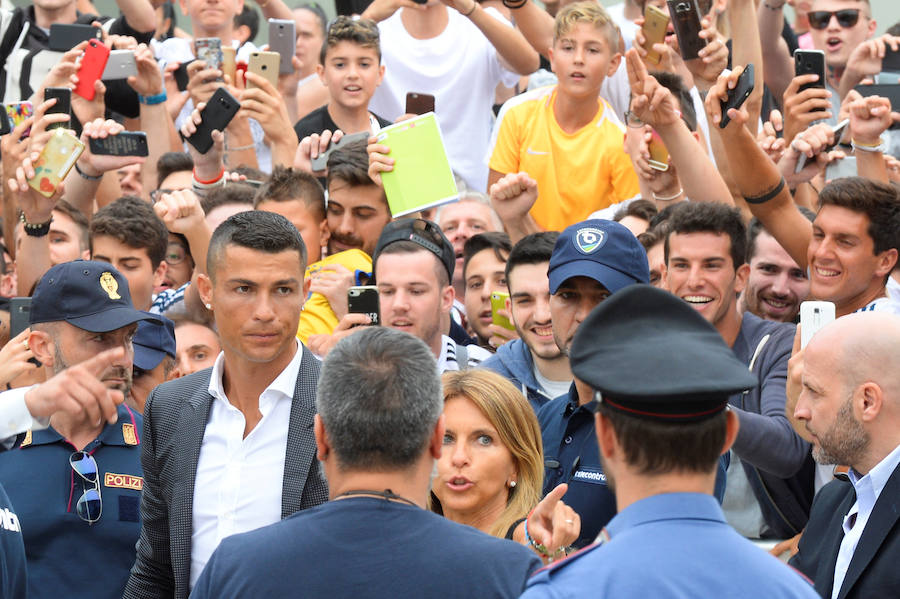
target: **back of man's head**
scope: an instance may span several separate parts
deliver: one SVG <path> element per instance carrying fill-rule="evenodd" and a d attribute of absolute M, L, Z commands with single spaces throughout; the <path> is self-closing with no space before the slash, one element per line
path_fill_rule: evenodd
<path fill-rule="evenodd" d="M 216 229 L 210 240 L 207 257 L 207 268 L 210 279 L 215 280 L 227 247 L 236 246 L 272 254 L 292 250 L 297 252 L 301 273 L 306 270 L 307 252 L 303 241 L 297 229 L 285 218 L 279 214 L 262 211 L 245 211 L 231 216 Z"/>
<path fill-rule="evenodd" d="M 93 250 L 93 240 L 100 236 L 110 237 L 132 248 L 145 249 L 154 269 L 158 267 L 164 258 L 168 244 L 168 232 L 162 220 L 158 217 L 149 203 L 134 196 L 124 196 L 97 211 L 90 223 L 89 232 Z"/>
<path fill-rule="evenodd" d="M 343 339 L 330 351 L 322 367 L 317 390 L 317 409 L 330 445 L 335 454 L 338 467 L 345 471 L 395 471 L 411 467 L 423 457 L 442 410 L 441 384 L 433 354 L 426 344 L 411 335 L 384 327 L 371 327 Z"/>
<path fill-rule="evenodd" d="M 669 231 L 664 245 L 666 261 L 668 264 L 669 250 L 669 240 L 672 235 L 696 233 L 709 233 L 728 236 L 730 240 L 730 253 L 735 270 L 746 262 L 746 229 L 740 214 L 737 209 L 722 204 L 703 202 L 684 202 L 677 206 L 668 220 Z"/>

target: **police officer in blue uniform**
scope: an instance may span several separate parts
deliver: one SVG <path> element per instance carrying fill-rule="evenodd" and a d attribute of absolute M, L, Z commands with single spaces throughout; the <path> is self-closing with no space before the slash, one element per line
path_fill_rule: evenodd
<path fill-rule="evenodd" d="M 121 403 L 131 384 L 133 350 L 132 339 L 139 321 L 159 322 L 155 316 L 133 308 L 126 279 L 109 264 L 77 260 L 52 267 L 38 282 L 32 301 L 30 347 L 48 373 L 48 382 L 20 391 L 34 400 L 46 394 L 63 392 L 59 381 L 65 382 L 65 392 L 84 398 L 104 394 L 116 411 L 110 422 L 100 417 L 102 409 L 54 412 L 44 430 L 30 430 L 19 437 L 13 450 L 0 453 L 0 478 L 16 511 L 24 538 L 28 570 L 28 597 L 35 598 L 83 597 L 88 598 L 120 597 L 135 557 L 135 545 L 140 531 L 139 506 L 143 480 L 140 459 L 141 415 Z M 47 402 L 31 401 L 31 406 Z"/>
<path fill-rule="evenodd" d="M 530 581 L 524 598 L 591 596 L 613 598 L 651 597 L 655 599 L 701 597 L 814 599 L 817 595 L 807 580 L 739 535 L 727 523 L 718 503 L 712 495 L 719 455 L 728 450 L 738 432 L 737 416 L 727 409 L 729 395 L 751 388 L 757 383 L 711 325 L 681 299 L 648 285 L 634 285 L 616 293 L 593 311 L 580 326 L 569 352 L 573 374 L 591 388 L 597 441 L 609 487 L 615 490 L 618 513 L 602 530 L 597 543 L 538 572 Z"/>

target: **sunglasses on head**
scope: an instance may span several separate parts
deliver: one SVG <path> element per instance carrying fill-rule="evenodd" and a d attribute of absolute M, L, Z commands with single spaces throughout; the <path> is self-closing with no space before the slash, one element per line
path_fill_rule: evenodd
<path fill-rule="evenodd" d="M 813 29 L 820 30 L 827 28 L 833 16 L 837 18 L 838 24 L 843 28 L 849 28 L 855 26 L 859 19 L 860 13 L 860 9 L 845 9 L 837 11 L 812 11 L 806 14 L 810 25 Z"/>

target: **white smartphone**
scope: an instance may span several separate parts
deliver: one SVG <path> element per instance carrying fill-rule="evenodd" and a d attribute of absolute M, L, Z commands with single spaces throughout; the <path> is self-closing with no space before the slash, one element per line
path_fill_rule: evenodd
<path fill-rule="evenodd" d="M 125 79 L 131 76 L 137 76 L 137 68 L 133 50 L 112 50 L 110 54 L 101 78 L 103 80 L 112 80 Z"/>
<path fill-rule="evenodd" d="M 833 136 L 833 143 L 828 145 L 822 149 L 820 153 L 827 153 L 833 150 L 840 142 L 841 138 L 849 125 L 849 119 L 844 119 L 832 128 Z M 801 154 L 794 172 L 799 173 L 807 164 L 809 160 L 814 160 L 815 156 L 811 159 L 806 156 L 806 154 Z"/>
<path fill-rule="evenodd" d="M 834 303 L 827 301 L 803 301 L 800 307 L 801 343 L 801 349 L 805 348 L 815 333 L 820 330 L 829 323 L 835 321 L 835 307 Z"/>

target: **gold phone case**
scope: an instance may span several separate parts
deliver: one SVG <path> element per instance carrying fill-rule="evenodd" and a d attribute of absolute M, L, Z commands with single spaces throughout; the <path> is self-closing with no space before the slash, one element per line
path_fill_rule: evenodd
<path fill-rule="evenodd" d="M 222 70 L 224 74 L 228 76 L 232 86 L 235 85 L 236 69 L 236 50 L 230 46 L 223 46 L 222 51 L 223 58 L 222 65 Z"/>
<path fill-rule="evenodd" d="M 653 129 L 651 140 L 648 146 L 648 151 L 650 155 L 649 163 L 650 167 L 660 171 L 667 171 L 669 167 L 669 153 L 661 138 L 657 132 Z"/>
<path fill-rule="evenodd" d="M 504 292 L 493 292 L 491 296 L 492 322 L 497 325 L 508 330 L 514 331 L 515 328 L 512 322 L 507 318 L 498 314 L 499 309 L 506 309 L 506 302 L 509 298 L 509 294 Z"/>
<path fill-rule="evenodd" d="M 34 165 L 35 176 L 28 180 L 29 185 L 42 195 L 48 198 L 54 194 L 60 182 L 63 181 L 83 151 L 84 145 L 73 133 L 65 129 L 56 129 L 42 151 L 37 161 Z"/>
<path fill-rule="evenodd" d="M 250 56 L 248 70 L 266 79 L 277 89 L 280 61 L 280 55 L 276 52 L 253 52 Z M 248 81 L 247 87 L 249 89 L 256 87 Z"/>
<path fill-rule="evenodd" d="M 668 15 L 657 7 L 647 4 L 645 12 L 645 21 L 642 28 L 646 41 L 644 48 L 648 53 L 647 60 L 654 64 L 659 64 L 662 55 L 652 49 L 653 45 L 657 43 L 664 43 L 667 28 L 669 21 Z"/>

